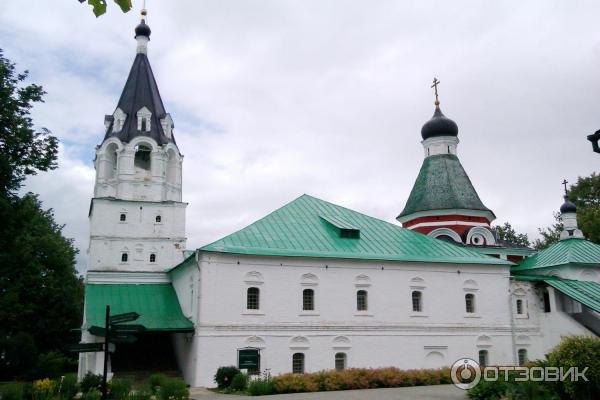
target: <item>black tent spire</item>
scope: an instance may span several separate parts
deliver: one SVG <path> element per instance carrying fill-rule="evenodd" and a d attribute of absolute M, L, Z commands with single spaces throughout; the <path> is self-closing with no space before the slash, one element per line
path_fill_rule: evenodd
<path fill-rule="evenodd" d="M 172 132 L 173 123 L 170 117 L 166 112 L 148 59 L 147 54 L 147 44 L 150 39 L 150 28 L 143 18 L 135 30 L 135 37 L 138 43 L 137 48 L 137 53 L 114 114 L 106 117 L 106 130 L 105 140 L 111 137 L 117 137 L 123 142 L 129 142 L 137 136 L 151 137 L 160 145 L 175 141 Z M 142 9 L 142 17 L 146 15 L 146 11 Z"/>

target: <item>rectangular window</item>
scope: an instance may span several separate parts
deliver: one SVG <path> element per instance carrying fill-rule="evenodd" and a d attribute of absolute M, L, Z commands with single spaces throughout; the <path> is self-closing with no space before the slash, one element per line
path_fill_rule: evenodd
<path fill-rule="evenodd" d="M 303 310 L 307 311 L 311 311 L 314 310 L 314 293 L 313 289 L 307 289 L 303 290 Z"/>
<path fill-rule="evenodd" d="M 525 349 L 519 349 L 518 352 L 518 360 L 519 366 L 523 366 L 528 361 L 527 354 L 527 350 Z"/>
<path fill-rule="evenodd" d="M 292 366 L 292 373 L 299 374 L 303 374 L 304 372 L 305 365 L 304 364 L 305 357 L 303 353 L 296 353 L 293 355 Z"/>
<path fill-rule="evenodd" d="M 475 296 L 472 294 L 466 294 L 465 296 L 465 300 L 466 312 L 469 313 L 474 313 L 475 311 Z"/>
<path fill-rule="evenodd" d="M 522 315 L 523 313 L 523 300 L 519 299 L 516 302 L 516 310 L 517 314 Z"/>
<path fill-rule="evenodd" d="M 488 364 L 488 351 L 486 350 L 480 350 L 478 356 L 479 354 L 479 366 L 482 367 L 486 367 Z"/>
<path fill-rule="evenodd" d="M 419 291 L 413 291 L 412 294 L 412 302 L 413 312 L 421 312 L 422 310 L 422 293 Z"/>
<path fill-rule="evenodd" d="M 341 352 L 335 354 L 335 369 L 339 371 L 344 370 L 346 367 L 346 353 Z"/>
<path fill-rule="evenodd" d="M 247 309 L 250 310 L 259 310 L 259 289 L 255 287 L 252 287 L 247 289 Z"/>
<path fill-rule="evenodd" d="M 363 290 L 359 290 L 358 292 L 357 290 L 357 311 L 367 311 L 368 307 L 367 296 L 367 291 Z"/>

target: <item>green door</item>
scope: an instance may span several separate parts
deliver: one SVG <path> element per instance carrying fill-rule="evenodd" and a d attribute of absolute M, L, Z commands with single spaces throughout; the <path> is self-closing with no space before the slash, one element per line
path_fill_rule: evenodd
<path fill-rule="evenodd" d="M 246 349 L 238 349 L 238 369 L 247 369 L 249 373 L 254 374 L 258 374 L 260 371 L 260 356 L 259 349 Z"/>

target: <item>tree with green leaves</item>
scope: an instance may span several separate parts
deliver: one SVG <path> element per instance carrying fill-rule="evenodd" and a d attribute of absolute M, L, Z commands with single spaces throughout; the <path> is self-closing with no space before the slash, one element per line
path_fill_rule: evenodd
<path fill-rule="evenodd" d="M 568 197 L 577 207 L 577 223 L 586 238 L 596 243 L 600 243 L 600 175 L 594 172 L 590 176 L 584 177 L 579 177 L 576 183 L 570 186 L 568 193 Z M 537 228 L 542 238 L 535 241 L 534 247 L 539 250 L 546 248 L 560 239 L 560 233 L 564 230 L 560 214 L 554 213 L 555 222 L 549 227 L 543 228 Z"/>
<path fill-rule="evenodd" d="M 492 227 L 492 231 L 494 232 L 497 239 L 503 241 L 511 242 L 517 245 L 529 247 L 530 246 L 530 242 L 527 234 L 517 233 L 509 222 L 505 222 L 504 224 Z"/>
<path fill-rule="evenodd" d="M 107 4 L 106 0 L 87 0 L 88 4 L 92 6 L 93 12 L 97 18 L 98 17 L 106 12 Z M 120 7 L 123 12 L 128 12 L 132 8 L 132 4 L 131 0 L 114 0 L 115 3 Z M 84 3 L 86 0 L 77 0 L 81 3 Z"/>
<path fill-rule="evenodd" d="M 58 139 L 45 129 L 36 130 L 29 114 L 35 103 L 43 102 L 43 87 L 33 84 L 25 84 L 28 72 L 16 73 L 14 64 L 5 58 L 0 49 L 0 220 L 2 224 L 0 231 L 0 355 L 0 381 L 10 379 L 16 375 L 25 376 L 34 369 L 38 360 L 38 354 L 62 349 L 65 344 L 73 340 L 71 329 L 79 326 L 82 318 L 83 286 L 74 266 L 76 252 L 71 239 L 66 239 L 62 234 L 62 226 L 55 222 L 52 210 L 43 210 L 41 202 L 36 195 L 29 193 L 23 196 L 18 194 L 26 178 L 40 171 L 48 171 L 57 168 Z"/>

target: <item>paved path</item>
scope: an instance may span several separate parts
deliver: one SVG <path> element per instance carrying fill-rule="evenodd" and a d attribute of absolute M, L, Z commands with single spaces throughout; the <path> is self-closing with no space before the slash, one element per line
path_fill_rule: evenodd
<path fill-rule="evenodd" d="M 193 388 L 190 390 L 191 398 L 195 400 L 254 400 L 261 399 L 284 400 L 362 400 L 366 399 L 371 400 L 462 400 L 466 399 L 466 392 L 451 385 L 439 385 L 435 386 L 428 386 L 363 390 L 323 392 L 288 394 L 255 397 L 232 395 L 227 395 L 215 393 L 203 388 Z"/>

